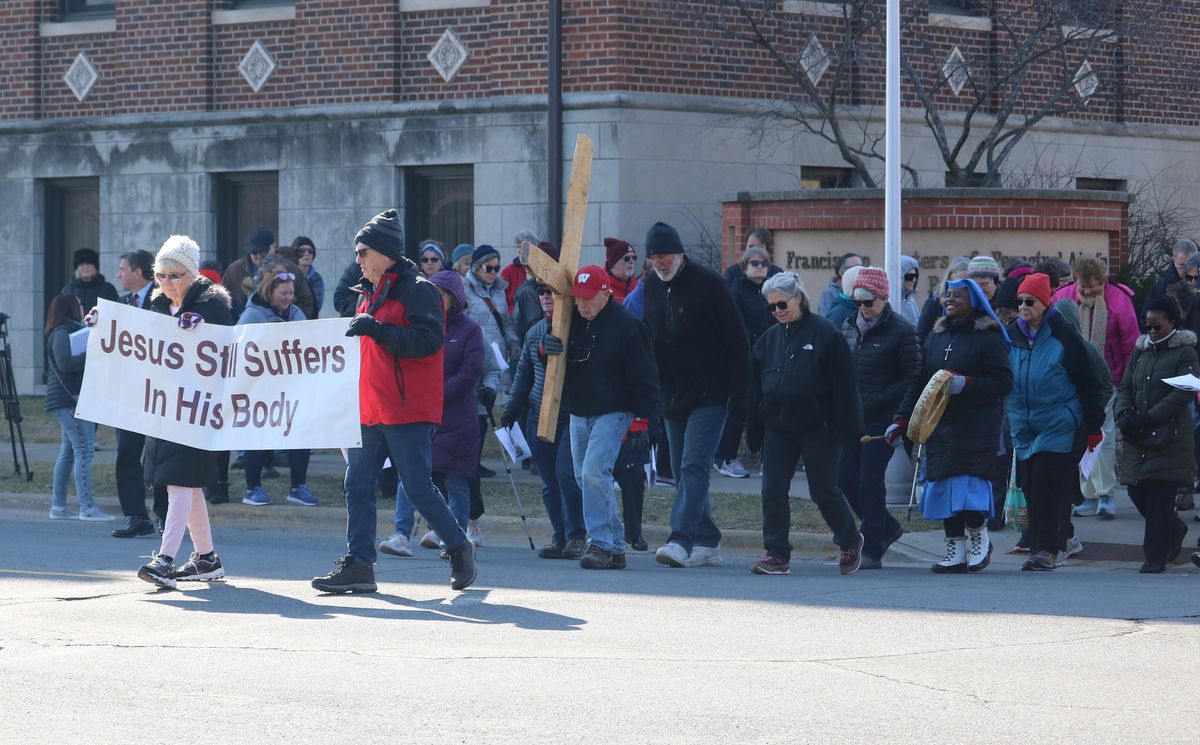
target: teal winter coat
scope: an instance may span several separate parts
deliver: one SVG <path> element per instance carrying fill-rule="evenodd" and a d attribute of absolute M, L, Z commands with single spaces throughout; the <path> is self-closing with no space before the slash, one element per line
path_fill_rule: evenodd
<path fill-rule="evenodd" d="M 1009 353 L 1013 374 L 1013 387 L 1007 398 L 1007 412 L 1017 458 L 1022 461 L 1042 452 L 1067 453 L 1082 449 L 1086 433 L 1100 433 L 1105 416 L 1106 398 L 1103 394 L 1100 378 L 1087 353 L 1086 343 L 1068 321 L 1052 307 L 1045 315 L 1032 343 L 1027 338 L 1023 322 L 1015 321 L 1008 326 L 1012 345 Z"/>

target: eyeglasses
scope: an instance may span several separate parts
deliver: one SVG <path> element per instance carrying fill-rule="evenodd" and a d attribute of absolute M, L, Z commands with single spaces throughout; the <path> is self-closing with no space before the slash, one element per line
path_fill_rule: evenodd
<path fill-rule="evenodd" d="M 636 253 L 631 253 L 622 257 L 622 261 L 629 262 L 631 263 L 636 261 L 637 257 Z"/>
<path fill-rule="evenodd" d="M 1018 306 L 1033 307 L 1035 303 L 1039 301 L 1034 298 L 1028 297 L 1024 298 L 1019 298 L 1017 301 Z"/>
<path fill-rule="evenodd" d="M 1164 330 L 1165 327 L 1161 325 L 1156 324 L 1154 325 L 1147 325 L 1147 332 L 1158 333 Z"/>
<path fill-rule="evenodd" d="M 769 266 L 768 262 L 760 260 L 751 260 L 747 263 L 750 267 L 759 268 L 763 268 Z"/>
<path fill-rule="evenodd" d="M 852 300 L 853 304 L 859 308 L 866 307 L 872 307 L 877 300 L 874 298 L 869 300 Z"/>
<path fill-rule="evenodd" d="M 357 249 L 357 247 L 354 251 L 355 255 L 359 258 L 366 258 L 367 252 L 371 249 L 367 248 Z"/>
<path fill-rule="evenodd" d="M 436 256 L 427 256 L 421 258 L 421 263 L 440 263 L 441 259 Z"/>
<path fill-rule="evenodd" d="M 169 281 L 173 283 L 178 283 L 183 279 L 183 275 L 174 272 L 165 274 L 156 272 L 154 276 L 157 282 L 161 283 L 165 281 Z"/>
<path fill-rule="evenodd" d="M 278 281 L 294 281 L 296 278 L 295 274 L 289 272 L 285 272 L 276 275 L 275 279 Z"/>
<path fill-rule="evenodd" d="M 1186 275 L 1186 277 L 1187 281 L 1192 282 L 1196 282 L 1199 278 L 1200 280 L 1200 275 L 1194 275 L 1188 274 L 1190 275 Z"/>
<path fill-rule="evenodd" d="M 315 255 L 315 250 L 311 248 L 302 248 L 297 251 L 298 256 Z"/>
<path fill-rule="evenodd" d="M 499 272 L 499 265 L 485 265 L 480 268 L 485 272 L 489 274 Z"/>
<path fill-rule="evenodd" d="M 553 295 L 553 291 L 547 287 L 538 287 L 536 291 L 538 296 L 540 297 Z"/>
<path fill-rule="evenodd" d="M 915 281 L 919 279 L 919 275 L 915 273 L 911 274 L 904 274 L 904 281 Z"/>
<path fill-rule="evenodd" d="M 783 311 L 787 309 L 790 302 L 790 300 L 785 301 L 780 301 L 772 303 L 768 301 L 768 307 L 775 311 Z"/>

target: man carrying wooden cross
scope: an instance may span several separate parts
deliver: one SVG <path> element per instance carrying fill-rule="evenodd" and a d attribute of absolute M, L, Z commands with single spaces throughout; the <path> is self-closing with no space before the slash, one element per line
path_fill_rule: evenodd
<path fill-rule="evenodd" d="M 608 276 L 604 268 L 596 265 L 580 268 L 569 294 L 576 300 L 567 344 L 551 333 L 543 337 L 542 348 L 548 355 L 566 354 L 566 396 L 570 414 L 570 438 L 575 474 L 582 489 L 584 522 L 591 540 L 579 564 L 586 569 L 625 569 L 626 539 L 613 487 L 613 469 L 622 441 L 633 417 L 651 417 L 656 409 L 658 394 L 658 374 L 647 328 L 617 302 L 612 302 Z"/>

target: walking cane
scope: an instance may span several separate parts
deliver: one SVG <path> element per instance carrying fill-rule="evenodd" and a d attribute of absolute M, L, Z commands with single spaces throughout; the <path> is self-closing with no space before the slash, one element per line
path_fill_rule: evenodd
<path fill-rule="evenodd" d="M 920 465 L 923 448 L 923 444 L 918 444 L 914 461 L 914 473 L 910 495 L 907 514 L 907 519 L 911 521 L 911 515 L 916 499 L 916 493 L 917 483 L 920 471 Z"/>
<path fill-rule="evenodd" d="M 531 550 L 536 550 L 535 545 L 528 528 L 524 509 L 508 462 L 506 450 L 501 446 L 502 462 L 516 500 L 521 520 L 528 539 Z M 493 413 L 489 411 L 488 417 L 493 427 L 494 433 L 497 428 Z"/>

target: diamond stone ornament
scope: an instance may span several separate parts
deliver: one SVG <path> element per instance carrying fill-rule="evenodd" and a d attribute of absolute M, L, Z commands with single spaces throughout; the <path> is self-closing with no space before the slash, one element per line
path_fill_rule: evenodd
<path fill-rule="evenodd" d="M 446 83 L 450 82 L 457 74 L 469 56 L 469 52 L 459 37 L 451 28 L 447 28 L 426 56 L 428 60 Z"/>
<path fill-rule="evenodd" d="M 966 60 L 959 47 L 955 46 L 943 64 L 942 73 L 954 94 L 958 96 L 969 80 L 969 71 Z"/>
<path fill-rule="evenodd" d="M 830 55 L 814 33 L 808 41 L 801 53 L 800 60 L 801 67 L 814 86 L 819 84 L 821 79 L 831 64 Z"/>
<path fill-rule="evenodd" d="M 80 52 L 75 58 L 64 76 L 64 80 L 79 102 L 84 101 L 99 78 L 98 72 L 85 53 Z"/>
<path fill-rule="evenodd" d="M 1100 86 L 1098 78 L 1091 66 L 1089 61 L 1085 60 L 1075 75 L 1074 80 L 1074 86 L 1077 93 L 1082 100 L 1086 102 L 1098 90 Z"/>
<path fill-rule="evenodd" d="M 260 41 L 256 39 L 238 65 L 238 71 L 255 92 L 259 92 L 265 84 L 278 65 Z"/>

